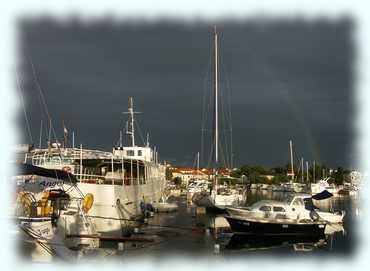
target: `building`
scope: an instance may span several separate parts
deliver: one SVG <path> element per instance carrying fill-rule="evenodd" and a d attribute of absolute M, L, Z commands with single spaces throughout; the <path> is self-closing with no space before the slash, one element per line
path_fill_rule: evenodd
<path fill-rule="evenodd" d="M 199 169 L 199 172 L 196 168 L 186 167 L 170 167 L 169 170 L 171 170 L 172 174 L 172 179 L 177 178 L 177 177 L 181 179 L 183 184 L 188 185 L 191 180 L 200 179 L 204 179 L 208 180 L 212 178 L 214 173 L 214 170 L 205 168 Z M 228 169 L 222 168 L 218 170 L 218 175 L 228 177 L 230 176 L 230 172 Z"/>

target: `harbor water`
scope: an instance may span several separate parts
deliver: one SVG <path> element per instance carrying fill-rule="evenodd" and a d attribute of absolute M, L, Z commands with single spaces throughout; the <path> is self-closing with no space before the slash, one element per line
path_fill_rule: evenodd
<path fill-rule="evenodd" d="M 347 195 L 343 196 L 336 196 L 324 201 L 319 204 L 320 209 L 336 211 L 342 210 L 346 212 L 343 225 L 328 229 L 324 238 L 319 239 L 305 238 L 288 238 L 253 236 L 245 236 L 233 235 L 229 228 L 226 220 L 219 214 L 206 213 L 205 210 L 189 204 L 186 199 L 186 194 L 174 197 L 170 197 L 169 201 L 177 203 L 179 207 L 176 212 L 166 213 L 156 213 L 135 230 L 132 236 L 135 241 L 117 242 L 101 242 L 101 248 L 89 254 L 87 258 L 97 260 L 121 260 L 125 258 L 149 257 L 194 256 L 205 256 L 216 255 L 220 257 L 243 257 L 268 254 L 273 255 L 328 255 L 333 256 L 338 255 L 349 256 L 356 250 L 356 226 L 360 220 L 359 201 L 358 195 L 354 196 Z M 263 199 L 283 200 L 290 196 L 288 192 L 274 192 L 264 190 L 260 191 L 248 191 L 246 206 Z M 35 253 L 36 246 L 27 246 L 28 250 L 26 254 L 23 246 L 23 254 L 31 255 Z M 47 260 L 41 259 L 43 261 L 53 261 L 57 258 L 51 255 Z M 38 260 L 36 255 L 32 260 Z M 77 251 L 74 257 L 78 258 Z"/>

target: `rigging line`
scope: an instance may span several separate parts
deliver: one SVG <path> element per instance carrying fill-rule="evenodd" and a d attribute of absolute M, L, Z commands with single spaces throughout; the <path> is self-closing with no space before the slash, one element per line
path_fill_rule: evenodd
<path fill-rule="evenodd" d="M 232 169 L 233 163 L 233 136 L 232 109 L 232 102 L 231 104 L 232 96 L 232 90 L 228 74 L 225 66 L 223 63 L 223 61 L 221 61 L 221 69 L 223 73 L 224 75 L 225 73 L 226 89 L 227 93 L 228 111 L 229 120 L 228 120 L 230 132 L 230 166 Z"/>
<path fill-rule="evenodd" d="M 141 129 L 137 120 L 135 118 L 134 123 L 135 123 L 137 128 L 139 128 L 136 130 L 138 130 L 141 141 L 142 139 L 143 146 L 145 146 L 145 142 Z"/>
<path fill-rule="evenodd" d="M 33 144 L 33 140 L 31 130 L 29 121 L 25 107 L 23 93 L 22 94 L 22 89 L 18 74 L 16 68 L 14 68 L 14 70 L 16 77 L 17 84 L 18 86 L 21 103 L 25 117 L 26 124 L 28 132 L 29 137 L 31 142 L 31 144 Z"/>
<path fill-rule="evenodd" d="M 35 83 L 43 104 L 44 109 L 49 121 L 49 131 L 51 130 L 55 139 L 56 141 L 57 139 L 57 138 L 55 130 L 51 122 L 51 116 L 47 106 L 45 97 L 43 92 L 41 86 L 38 81 L 36 71 L 29 52 L 29 47 L 27 37 L 26 39 L 26 35 L 24 38 L 26 49 L 26 54 L 28 59 L 31 66 L 34 82 Z M 60 148 L 58 144 L 57 145 L 57 149 L 58 147 L 60 157 L 62 157 L 62 153 Z"/>
<path fill-rule="evenodd" d="M 225 112 L 225 106 L 221 101 L 220 105 L 221 112 L 221 116 L 223 123 L 222 127 L 223 129 L 222 134 L 224 142 L 223 144 L 224 146 L 224 154 L 223 152 L 224 158 L 224 162 L 225 166 L 228 166 L 229 164 L 229 159 L 228 161 L 229 155 L 229 147 L 227 134 L 227 130 L 225 129 L 227 125 L 227 116 Z M 220 91 L 220 100 L 223 101 L 224 101 L 224 92 L 222 91 Z M 222 147 L 219 149 L 223 149 Z M 221 144 L 220 144 L 221 146 L 223 145 Z"/>
<path fill-rule="evenodd" d="M 52 249 L 48 247 L 43 243 L 39 241 L 37 237 L 41 238 L 39 239 L 45 239 L 35 231 L 31 229 L 28 228 L 28 229 L 21 226 L 20 225 L 21 230 L 27 235 L 36 241 L 40 246 L 42 248 L 48 253 L 53 256 L 57 256 Z M 30 233 L 34 233 L 36 237 L 35 237 Z"/>
<path fill-rule="evenodd" d="M 212 162 L 213 158 L 212 160 L 214 149 L 214 144 L 211 143 L 210 146 L 210 151 L 208 160 L 207 164 L 207 168 L 210 168 L 212 164 Z"/>
<path fill-rule="evenodd" d="M 203 161 L 204 153 L 203 155 L 204 150 L 203 148 L 204 140 L 204 136 L 203 132 L 205 128 L 206 122 L 206 115 L 207 107 L 206 109 L 207 95 L 208 84 L 210 77 L 210 73 L 212 62 L 212 55 L 211 46 L 208 51 L 209 52 L 208 59 L 207 67 L 205 73 L 205 75 L 203 79 L 202 99 L 201 116 L 201 159 L 199 159 Z"/>
<path fill-rule="evenodd" d="M 196 166 L 196 162 L 197 164 L 196 159 L 197 161 L 197 155 L 196 155 L 194 160 L 193 161 L 192 168 L 194 169 Z"/>

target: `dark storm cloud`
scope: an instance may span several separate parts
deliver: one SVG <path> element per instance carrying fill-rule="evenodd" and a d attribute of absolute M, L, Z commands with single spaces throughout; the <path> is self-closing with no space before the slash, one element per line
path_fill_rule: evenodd
<path fill-rule="evenodd" d="M 45 19 L 36 22 L 28 21 L 21 24 L 20 31 L 24 38 L 21 47 L 28 43 L 28 50 L 36 71 L 38 80 L 44 92 L 56 131 L 61 136 L 63 119 L 69 131 L 76 131 L 76 143 L 89 147 L 109 150 L 118 140 L 119 131 L 124 125 L 124 116 L 120 113 L 126 110 L 128 97 L 133 96 L 136 109 L 143 112 L 138 118 L 143 136 L 150 131 L 151 142 L 159 148 L 162 158 L 177 164 L 192 164 L 196 153 L 200 150 L 202 101 L 205 89 L 211 90 L 212 26 L 204 24 L 186 26 L 176 23 L 141 24 L 98 22 L 87 25 L 72 22 L 64 24 Z M 316 159 L 331 165 L 349 165 L 352 139 L 352 76 L 353 46 L 351 42 L 351 23 L 346 20 L 334 22 L 271 21 L 261 24 L 251 21 L 238 24 L 229 22 L 217 25 L 220 35 L 221 91 L 231 91 L 235 164 L 281 165 L 288 162 L 288 139 L 294 139 L 296 154 L 310 160 Z M 37 142 L 41 118 L 46 119 L 41 110 L 29 63 L 22 49 L 24 78 L 23 87 L 27 101 L 27 110 L 30 114 L 33 138 Z"/>

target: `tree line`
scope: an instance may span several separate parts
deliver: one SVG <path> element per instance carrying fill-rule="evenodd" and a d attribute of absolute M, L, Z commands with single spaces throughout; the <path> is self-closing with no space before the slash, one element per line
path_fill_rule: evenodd
<path fill-rule="evenodd" d="M 239 168 L 232 171 L 231 177 L 237 178 L 241 178 L 248 182 L 253 183 L 258 183 L 277 184 L 291 181 L 291 177 L 287 174 L 291 172 L 291 166 L 288 164 L 284 166 L 272 167 L 271 168 L 259 166 L 244 165 Z M 342 168 L 343 167 L 337 167 L 336 169 L 332 169 L 322 164 L 316 163 L 314 168 L 312 165 L 308 168 L 308 175 L 305 167 L 303 170 L 299 167 L 295 166 L 294 169 L 295 176 L 294 177 L 295 181 L 300 182 L 305 182 L 311 183 L 323 178 L 328 177 L 338 185 L 342 184 L 348 180 L 348 175 L 350 171 Z"/>

